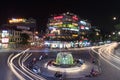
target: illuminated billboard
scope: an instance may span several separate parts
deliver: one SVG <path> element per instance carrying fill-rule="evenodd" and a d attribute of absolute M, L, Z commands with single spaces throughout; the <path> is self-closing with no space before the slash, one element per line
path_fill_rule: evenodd
<path fill-rule="evenodd" d="M 15 18 L 13 18 L 9 20 L 9 23 L 16 23 L 25 22 L 26 20 L 21 18 L 17 19 Z"/>
<path fill-rule="evenodd" d="M 78 29 L 78 24 L 76 23 L 69 24 L 61 23 L 50 23 L 50 25 L 49 23 L 50 27 L 63 28 L 64 28 L 77 29 Z"/>
<path fill-rule="evenodd" d="M 7 30 L 3 30 L 2 33 L 2 43 L 8 43 L 9 41 L 9 32 Z"/>
<path fill-rule="evenodd" d="M 78 20 L 78 17 L 76 16 L 71 17 L 75 20 Z"/>
<path fill-rule="evenodd" d="M 5 37 L 9 37 L 9 34 L 7 30 L 3 30 L 2 33 L 2 38 Z"/>
<path fill-rule="evenodd" d="M 2 43 L 8 43 L 9 42 L 9 38 L 2 38 Z"/>
<path fill-rule="evenodd" d="M 64 17 L 62 16 L 56 16 L 54 17 L 55 21 L 57 19 L 62 19 Z"/>

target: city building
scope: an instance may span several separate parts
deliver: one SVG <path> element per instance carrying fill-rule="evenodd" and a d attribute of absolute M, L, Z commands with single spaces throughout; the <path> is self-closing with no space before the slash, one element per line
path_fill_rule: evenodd
<path fill-rule="evenodd" d="M 0 41 L 1 39 L 0 43 L 1 41 L 0 46 L 2 48 L 9 48 L 7 47 L 12 48 L 16 48 L 21 46 L 17 43 L 20 43 L 21 41 L 21 37 L 19 36 L 23 33 L 24 33 L 28 34 L 30 38 L 29 41 L 32 45 L 33 41 L 34 43 L 36 39 L 35 40 L 35 36 L 34 32 L 35 34 L 36 24 L 36 20 L 31 18 L 30 19 L 18 18 L 14 19 L 16 18 L 12 18 L 11 20 L 10 18 L 8 23 L 1 26 L 0 31 L 1 35 L 0 33 L 1 37 Z"/>
<path fill-rule="evenodd" d="M 90 45 L 90 41 L 89 43 L 90 40 L 89 37 L 91 30 L 91 24 L 86 20 L 82 20 L 82 19 L 78 22 L 79 26 L 79 39 L 78 43 L 75 43 L 79 45 L 77 46 L 80 47 L 89 46 Z"/>
<path fill-rule="evenodd" d="M 48 21 L 47 28 L 46 33 L 47 31 L 46 38 L 46 43 L 45 43 L 48 47 L 53 48 L 63 48 L 78 47 L 82 47 L 84 44 L 83 45 L 84 41 L 82 40 L 87 40 L 88 42 L 87 38 L 88 39 L 87 37 L 89 33 L 88 33 L 91 27 L 91 24 L 86 21 L 80 19 L 79 16 L 78 16 L 75 14 L 67 12 L 68 13 L 58 14 L 60 15 L 55 15 L 49 18 Z"/>

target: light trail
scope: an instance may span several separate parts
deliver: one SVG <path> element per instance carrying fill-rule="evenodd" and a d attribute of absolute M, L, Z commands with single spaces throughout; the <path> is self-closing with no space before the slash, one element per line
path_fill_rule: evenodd
<path fill-rule="evenodd" d="M 107 45 L 103 46 L 100 48 L 99 48 L 98 52 L 93 49 L 96 47 L 91 48 L 92 51 L 98 54 L 99 54 L 99 55 L 103 60 L 107 62 L 114 67 L 119 70 L 120 70 L 120 58 L 116 56 L 113 54 L 114 50 L 114 48 L 118 45 L 115 43 L 114 43 Z M 114 63 L 113 64 L 113 62 L 114 62 Z M 115 65 L 115 63 L 116 63 L 116 64 Z"/>
<path fill-rule="evenodd" d="M 84 71 L 87 67 L 85 63 L 79 67 L 77 66 L 70 68 L 64 68 L 56 67 L 51 65 L 51 66 L 48 65 L 47 67 L 49 70 L 56 71 L 64 72 L 69 73 L 76 73 L 82 71 Z M 43 66 L 46 67 L 47 63 Z"/>
<path fill-rule="evenodd" d="M 21 66 L 23 70 L 31 76 L 38 80 L 46 80 L 46 79 L 40 76 L 29 69 L 24 65 L 24 62 L 33 54 L 28 54 L 30 55 L 24 55 L 26 56 L 22 58 L 24 59 L 22 59 L 21 60 L 22 56 L 20 57 L 21 62 Z"/>
<path fill-rule="evenodd" d="M 8 61 L 7 62 L 11 70 L 11 72 L 12 70 L 14 74 L 21 80 L 27 80 L 17 72 L 17 70 L 24 75 L 30 79 L 32 80 L 34 80 L 30 77 L 17 67 L 15 66 L 13 62 L 15 59 L 16 58 L 19 56 L 23 53 L 24 53 L 30 49 L 25 49 L 27 50 L 23 51 L 20 53 L 14 56 L 13 55 L 13 54 L 8 57 Z M 12 56 L 13 56 L 13 57 L 12 58 Z M 15 69 L 16 69 L 16 70 L 15 71 Z"/>
<path fill-rule="evenodd" d="M 24 62 L 33 54 L 24 54 L 28 51 L 30 50 L 28 49 L 24 50 L 26 51 L 22 51 L 22 52 L 15 55 L 11 54 L 8 58 L 8 59 L 7 63 L 12 72 L 21 80 L 25 80 L 27 79 L 22 76 L 22 75 L 26 76 L 29 80 L 47 80 L 41 76 L 40 76 L 29 69 L 24 65 Z M 18 67 L 15 65 L 14 64 L 15 59 L 17 59 L 18 57 L 18 61 L 17 62 L 19 67 Z M 23 74 L 20 74 L 21 73 Z"/>
<path fill-rule="evenodd" d="M 35 80 L 33 78 L 29 76 L 25 73 L 26 71 L 23 67 L 21 63 L 21 57 L 23 56 L 20 56 L 18 60 L 18 63 L 21 68 L 25 71 L 24 74 L 25 75 L 31 80 Z M 24 53 L 23 52 L 23 54 L 24 54 Z"/>
<path fill-rule="evenodd" d="M 7 63 L 12 72 L 21 80 L 26 80 L 14 69 L 20 70 L 16 67 L 14 67 L 16 66 L 11 63 L 11 59 L 13 55 L 12 53 L 8 58 Z"/>

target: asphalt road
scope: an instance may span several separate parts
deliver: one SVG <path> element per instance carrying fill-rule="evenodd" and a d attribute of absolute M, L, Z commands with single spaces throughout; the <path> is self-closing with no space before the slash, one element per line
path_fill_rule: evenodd
<path fill-rule="evenodd" d="M 97 54 L 94 54 L 95 57 L 100 60 L 101 72 L 102 72 L 101 75 L 97 76 L 99 77 L 90 78 L 76 79 L 66 79 L 69 80 L 119 80 L 120 78 L 119 73 L 120 75 L 120 71 L 118 70 L 108 63 L 100 58 Z M 19 80 L 13 73 L 9 68 L 7 64 L 7 62 L 8 56 L 12 53 L 10 52 L 0 52 L 0 65 L 1 63 L 0 68 L 0 80 Z M 79 50 L 73 51 L 75 50 L 71 50 L 72 54 L 73 52 L 73 57 L 76 58 L 80 58 L 85 59 L 89 61 L 91 60 L 91 55 L 89 54 L 89 50 Z M 45 53 L 41 52 L 32 52 L 34 55 L 30 58 L 28 62 L 34 58 L 34 57 L 38 57 L 38 59 L 40 55 L 46 53 L 48 53 L 49 57 L 47 58 L 55 58 L 57 54 L 57 50 L 56 52 L 52 53 L 54 52 L 43 52 Z M 54 78 L 47 78 L 47 80 L 54 80 Z"/>
<path fill-rule="evenodd" d="M 11 53 L 12 52 L 8 53 L 10 52 L 0 52 L 0 80 L 18 80 L 18 79 L 9 68 L 7 64 L 7 60 L 8 58 Z"/>

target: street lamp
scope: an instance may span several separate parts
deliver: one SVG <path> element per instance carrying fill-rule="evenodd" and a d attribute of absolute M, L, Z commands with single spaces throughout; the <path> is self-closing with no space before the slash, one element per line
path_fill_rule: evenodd
<path fill-rule="evenodd" d="M 120 32 L 118 32 L 118 35 L 120 35 Z"/>
<path fill-rule="evenodd" d="M 38 31 L 36 31 L 35 34 L 38 34 Z"/>
<path fill-rule="evenodd" d="M 115 32 L 111 33 L 114 35 L 115 35 Z"/>
<path fill-rule="evenodd" d="M 113 20 L 116 20 L 118 18 L 114 17 L 113 16 Z"/>
<path fill-rule="evenodd" d="M 99 36 L 99 33 L 97 31 L 96 35 Z"/>

